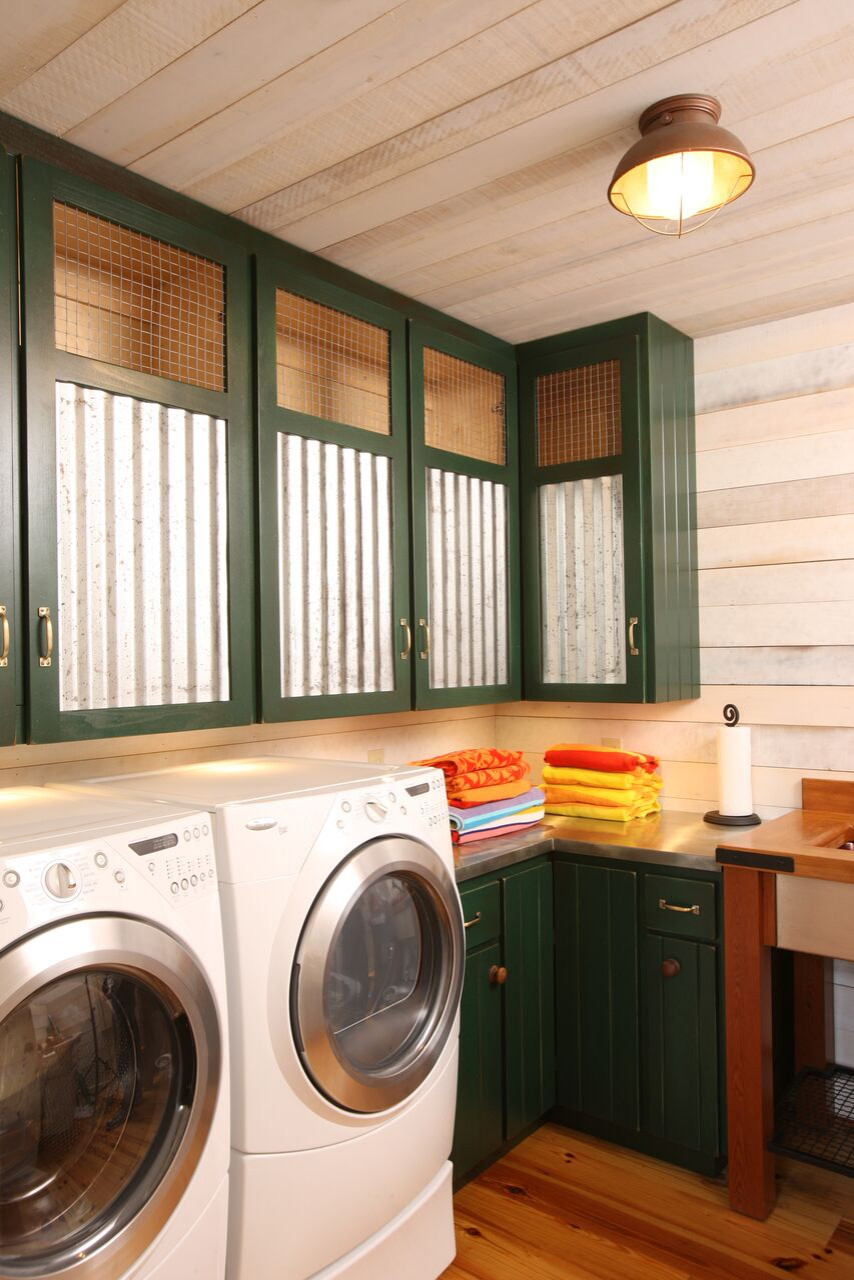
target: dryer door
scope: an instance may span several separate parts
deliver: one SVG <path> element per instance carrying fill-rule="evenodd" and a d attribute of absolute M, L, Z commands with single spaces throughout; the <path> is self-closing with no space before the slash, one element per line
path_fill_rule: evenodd
<path fill-rule="evenodd" d="M 51 926 L 22 940 L 0 956 L 0 1277 L 59 1277 L 77 1280 L 115 1280 L 130 1269 L 163 1228 L 197 1165 L 211 1124 L 221 1075 L 221 1035 L 216 1004 L 194 957 L 174 937 L 151 925 L 122 917 L 85 917 Z"/>
<path fill-rule="evenodd" d="M 388 1109 L 406 1099 L 428 1076 L 454 1029 L 461 991 L 464 962 L 464 938 L 459 898 L 454 881 L 435 851 L 410 838 L 384 838 L 359 848 L 337 869 L 318 896 L 299 940 L 291 985 L 292 1024 L 304 1067 L 316 1086 L 333 1102 L 354 1112 L 370 1113 Z"/>

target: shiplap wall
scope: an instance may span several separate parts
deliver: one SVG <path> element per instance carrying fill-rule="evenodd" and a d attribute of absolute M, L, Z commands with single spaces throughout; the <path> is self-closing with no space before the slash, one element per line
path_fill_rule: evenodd
<path fill-rule="evenodd" d="M 498 708 L 498 744 L 524 748 L 536 769 L 549 742 L 620 739 L 625 747 L 653 752 L 662 758 L 664 807 L 699 812 L 716 806 L 715 727 L 728 700 L 739 705 L 743 722 L 752 726 L 754 804 L 761 818 L 775 817 L 800 804 L 801 776 L 854 778 L 854 305 L 846 305 L 702 339 L 696 343 L 701 668 L 702 690 L 700 700 L 653 706 L 522 703 Z M 836 965 L 837 1057 L 854 1065 L 854 966 Z"/>

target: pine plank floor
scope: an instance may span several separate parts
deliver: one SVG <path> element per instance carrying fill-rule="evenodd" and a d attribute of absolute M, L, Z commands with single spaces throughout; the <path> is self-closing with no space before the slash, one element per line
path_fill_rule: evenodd
<path fill-rule="evenodd" d="M 759 1223 L 729 1211 L 725 1181 L 708 1179 L 548 1123 L 458 1193 L 454 1201 L 458 1255 L 441 1280 L 758 1280 L 790 1273 L 804 1280 L 854 1280 L 854 1180 L 793 1161 L 778 1160 L 778 1204 L 766 1223 Z"/>

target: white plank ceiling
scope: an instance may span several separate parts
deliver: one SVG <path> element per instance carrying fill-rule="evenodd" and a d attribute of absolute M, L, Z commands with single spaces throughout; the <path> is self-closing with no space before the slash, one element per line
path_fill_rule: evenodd
<path fill-rule="evenodd" d="M 0 108 L 111 160 L 514 342 L 648 309 L 696 336 L 835 305 L 851 298 L 854 281 L 854 7 L 849 0 L 341 0 L 45 0 L 27 5 L 1 0 Z M 605 191 L 616 160 L 637 136 L 636 118 L 654 100 L 680 90 L 712 93 L 723 101 L 723 123 L 739 135 L 754 155 L 759 174 L 753 190 L 704 229 L 678 242 L 649 234 L 608 207 Z"/>

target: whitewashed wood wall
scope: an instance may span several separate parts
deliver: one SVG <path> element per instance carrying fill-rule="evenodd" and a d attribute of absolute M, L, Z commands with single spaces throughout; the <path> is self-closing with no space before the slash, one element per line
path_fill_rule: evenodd
<path fill-rule="evenodd" d="M 624 746 L 661 755 L 664 807 L 701 812 L 716 805 L 715 729 L 725 702 L 734 701 L 752 730 L 754 804 L 761 817 L 771 818 L 799 805 L 801 776 L 854 778 L 854 305 L 847 305 L 701 339 L 696 343 L 701 669 L 702 691 L 700 700 L 647 707 L 598 704 L 518 704 L 498 708 L 498 745 L 523 747 L 537 768 L 549 742 L 620 739 Z M 854 966 L 836 965 L 837 1057 L 854 1065 Z"/>

